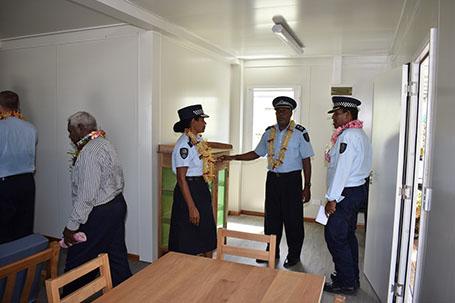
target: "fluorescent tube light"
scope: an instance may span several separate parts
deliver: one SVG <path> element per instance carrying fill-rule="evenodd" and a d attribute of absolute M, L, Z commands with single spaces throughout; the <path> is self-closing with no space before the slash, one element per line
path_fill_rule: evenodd
<path fill-rule="evenodd" d="M 274 33 L 284 42 L 288 45 L 299 55 L 303 54 L 303 50 L 304 46 L 303 44 L 297 36 L 289 26 L 284 18 L 284 17 L 278 15 L 273 17 L 274 24 L 272 28 L 273 33 Z"/>

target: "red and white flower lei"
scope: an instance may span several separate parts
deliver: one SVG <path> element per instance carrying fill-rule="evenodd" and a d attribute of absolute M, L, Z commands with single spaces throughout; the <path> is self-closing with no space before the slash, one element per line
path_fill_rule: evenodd
<path fill-rule="evenodd" d="M 330 155 L 329 153 L 331 148 L 335 145 L 338 138 L 343 131 L 348 128 L 363 128 L 363 121 L 357 120 L 353 120 L 335 129 L 331 137 L 331 145 L 326 149 L 325 154 L 325 160 L 330 163 Z"/>

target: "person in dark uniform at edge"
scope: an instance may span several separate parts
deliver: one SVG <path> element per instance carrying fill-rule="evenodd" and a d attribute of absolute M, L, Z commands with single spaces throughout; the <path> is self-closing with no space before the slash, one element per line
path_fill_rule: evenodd
<path fill-rule="evenodd" d="M 172 153 L 172 170 L 177 176 L 177 183 L 174 190 L 168 248 L 172 251 L 195 255 L 202 255 L 206 257 L 211 257 L 217 243 L 216 226 L 214 218 L 210 191 L 208 185 L 214 178 L 214 169 L 215 161 L 206 142 L 200 134 L 204 132 L 206 125 L 205 118 L 210 117 L 204 113 L 201 105 L 192 105 L 177 110 L 180 121 L 176 122 L 173 128 L 175 132 L 182 133 L 176 143 Z"/>
<path fill-rule="evenodd" d="M 358 261 L 358 242 L 355 234 L 358 213 L 367 199 L 367 189 L 365 185 L 365 179 L 369 176 L 372 165 L 372 147 L 369 139 L 363 130 L 363 123 L 358 118 L 358 107 L 362 103 L 353 97 L 332 96 L 333 108 L 327 113 L 332 113 L 333 124 L 335 131 L 332 137 L 332 146 L 325 156 L 328 163 L 327 183 L 328 189 L 326 194 L 327 202 L 324 210 L 328 216 L 328 221 L 325 227 L 325 239 L 335 265 L 335 272 L 331 274 L 332 283 L 326 283 L 324 290 L 333 293 L 353 294 L 360 287 Z"/>
<path fill-rule="evenodd" d="M 284 223 L 288 248 L 288 254 L 283 266 L 287 268 L 295 265 L 299 262 L 304 239 L 303 204 L 311 200 L 311 162 L 310 157 L 314 155 L 307 129 L 291 120 L 292 112 L 297 106 L 296 101 L 289 97 L 279 96 L 272 101 L 276 114 L 276 124 L 267 128 L 255 150 L 243 154 L 228 156 L 221 156 L 220 160 L 232 160 L 249 161 L 267 155 L 268 159 L 268 170 L 266 182 L 265 213 L 264 230 L 267 235 L 273 234 L 277 235 L 276 258 L 279 259 L 280 255 L 279 247 Z M 302 191 L 302 169 L 303 167 L 305 182 Z M 255 260 L 260 264 L 267 261 Z"/>
<path fill-rule="evenodd" d="M 129 267 L 127 248 L 125 242 L 125 224 L 127 212 L 127 205 L 123 195 L 124 183 L 123 170 L 117 153 L 112 143 L 105 138 L 106 134 L 103 130 L 98 129 L 96 120 L 91 114 L 81 111 L 69 116 L 67 127 L 70 139 L 76 149 L 73 155 L 70 168 L 73 208 L 63 232 L 64 241 L 68 248 L 64 272 L 69 271 L 96 257 L 101 253 L 108 253 L 112 282 L 114 287 L 129 278 L 132 274 Z M 93 271 L 63 287 L 63 296 L 67 295 L 87 284 L 96 277 L 97 272 Z M 85 233 L 87 240 L 78 244 L 74 236 L 78 232 Z"/>
<path fill-rule="evenodd" d="M 32 124 L 24 120 L 23 116 L 19 110 L 19 97 L 15 92 L 9 91 L 2 91 L 0 94 L 0 244 L 15 240 L 33 233 L 34 219 L 35 193 L 35 183 L 34 179 L 35 165 L 35 152 L 37 141 L 37 130 Z"/>

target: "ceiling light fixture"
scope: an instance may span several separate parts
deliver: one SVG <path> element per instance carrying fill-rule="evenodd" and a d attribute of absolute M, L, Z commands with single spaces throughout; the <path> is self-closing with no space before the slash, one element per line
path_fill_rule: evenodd
<path fill-rule="evenodd" d="M 275 15 L 272 19 L 275 24 L 273 25 L 272 30 L 278 37 L 288 45 L 299 55 L 303 54 L 304 50 L 303 51 L 304 46 L 300 39 L 299 39 L 295 33 L 290 27 L 283 16 L 279 15 Z"/>

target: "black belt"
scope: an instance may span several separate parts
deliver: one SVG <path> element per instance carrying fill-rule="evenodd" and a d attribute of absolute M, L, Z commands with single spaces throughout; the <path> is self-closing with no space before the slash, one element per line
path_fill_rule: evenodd
<path fill-rule="evenodd" d="M 22 173 L 24 174 L 20 174 L 3 177 L 0 177 L 0 182 L 3 182 L 11 180 L 17 178 L 23 177 L 29 175 L 33 175 L 33 173 Z"/>
<path fill-rule="evenodd" d="M 203 177 L 204 176 L 186 176 L 186 180 L 189 181 L 199 181 L 204 180 Z"/>
<path fill-rule="evenodd" d="M 301 170 L 297 170 L 295 171 L 294 171 L 282 173 L 270 171 L 268 171 L 268 174 L 275 177 L 280 177 L 296 175 L 301 174 Z"/>

